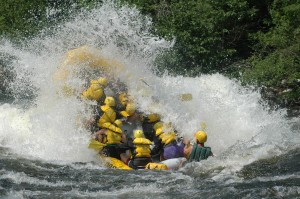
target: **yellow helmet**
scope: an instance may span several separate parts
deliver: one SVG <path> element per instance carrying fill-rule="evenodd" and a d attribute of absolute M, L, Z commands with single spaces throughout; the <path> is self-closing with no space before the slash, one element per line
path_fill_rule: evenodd
<path fill-rule="evenodd" d="M 200 143 L 205 143 L 207 140 L 207 134 L 203 131 L 199 131 L 195 133 L 195 136 L 196 140 Z"/>
<path fill-rule="evenodd" d="M 152 113 L 147 116 L 148 117 L 148 121 L 151 122 L 155 122 L 159 120 L 160 120 L 160 116 L 158 114 Z"/>
<path fill-rule="evenodd" d="M 127 104 L 129 100 L 127 94 L 125 92 L 121 92 L 119 95 L 119 99 L 120 103 L 124 106 L 126 106 L 126 104 Z"/>
<path fill-rule="evenodd" d="M 91 85 L 95 84 L 99 84 L 97 80 L 91 80 L 90 83 Z"/>
<path fill-rule="evenodd" d="M 85 92 L 84 90 L 82 94 L 83 98 L 87 99 L 89 95 L 88 91 L 86 89 Z"/>
<path fill-rule="evenodd" d="M 144 134 L 142 130 L 135 130 L 134 133 L 134 138 L 144 138 Z"/>
<path fill-rule="evenodd" d="M 111 107 L 115 106 L 115 102 L 114 98 L 109 96 L 110 97 L 106 97 L 104 101 L 104 104 Z"/>
<path fill-rule="evenodd" d="M 128 103 L 130 104 L 127 104 L 126 108 L 126 112 L 130 115 L 132 115 L 135 111 L 136 109 L 134 104 L 132 103 Z"/>
<path fill-rule="evenodd" d="M 125 111 L 122 111 L 120 112 L 122 116 L 126 117 L 131 116 L 134 114 L 136 109 L 134 104 L 132 103 L 128 103 L 130 104 L 127 104 Z"/>
<path fill-rule="evenodd" d="M 114 122 L 120 129 L 122 125 L 122 121 L 120 120 L 115 120 Z"/>
<path fill-rule="evenodd" d="M 104 87 L 106 87 L 108 82 L 108 79 L 104 77 L 102 77 L 98 79 L 98 83 Z"/>
<path fill-rule="evenodd" d="M 101 87 L 98 83 L 96 84 L 91 84 L 90 88 L 91 88 L 92 91 L 95 91 L 100 89 Z"/>

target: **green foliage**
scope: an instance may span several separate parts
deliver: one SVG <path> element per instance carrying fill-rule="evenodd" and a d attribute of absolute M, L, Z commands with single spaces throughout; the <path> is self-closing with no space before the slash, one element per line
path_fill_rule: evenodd
<path fill-rule="evenodd" d="M 196 75 L 200 73 L 208 73 L 225 70 L 228 65 L 241 58 L 248 56 L 250 51 L 248 34 L 256 24 L 252 22 L 256 21 L 256 10 L 254 5 L 250 5 L 246 0 L 207 0 L 187 1 L 183 0 L 171 1 L 154 1 L 128 0 L 128 2 L 136 4 L 139 9 L 145 14 L 149 14 L 153 19 L 156 33 L 161 36 L 171 38 L 176 37 L 176 42 L 173 52 L 169 52 L 165 57 L 169 58 L 162 66 L 175 71 L 178 73 L 183 72 L 182 68 L 186 69 L 190 75 Z M 173 59 L 169 59 L 173 55 Z"/>
<path fill-rule="evenodd" d="M 62 0 L 58 1 L 46 0 L 37 0 L 33 1 L 23 0 L 0 0 L 0 14 L 1 12 L 0 21 L 0 35 L 15 41 L 22 40 L 26 38 L 35 36 L 38 32 L 44 28 L 48 28 L 57 24 L 73 16 L 77 13 L 83 8 L 88 9 L 94 8 L 100 2 L 96 0 Z"/>
<path fill-rule="evenodd" d="M 287 92 L 281 93 L 281 97 L 295 100 L 299 97 L 300 88 L 300 25 L 300 5 L 299 1 L 291 1 L 277 0 L 273 2 L 270 10 L 270 14 L 272 19 L 272 26 L 267 33 L 260 31 L 253 36 L 259 42 L 253 46 L 255 54 L 248 62 L 253 67 L 244 69 L 243 80 L 248 83 L 254 83 L 259 86 L 278 87 L 281 89 L 285 89 L 289 88 Z"/>
<path fill-rule="evenodd" d="M 45 13 L 45 4 L 44 0 L 29 1 L 23 0 L 12 0 L 8 1 L 4 0 L 1 0 L 0 5 L 0 11 L 1 15 L 0 20 L 0 34 L 6 36 L 12 37 L 24 36 L 28 36 L 35 33 L 40 29 L 42 24 L 40 23 L 43 19 L 43 13 Z M 23 31 L 21 35 L 19 31 Z"/>
<path fill-rule="evenodd" d="M 293 83 L 296 79 L 300 79 L 299 57 L 291 56 L 290 52 L 294 50 L 292 45 L 292 48 L 285 49 L 281 51 L 277 51 L 268 55 L 268 56 L 262 59 L 257 57 L 252 57 L 251 63 L 253 66 L 253 68 L 247 69 L 243 77 L 245 81 L 262 86 L 281 86 L 283 80 L 285 80 L 289 83 Z M 300 50 L 298 47 L 298 51 Z"/>

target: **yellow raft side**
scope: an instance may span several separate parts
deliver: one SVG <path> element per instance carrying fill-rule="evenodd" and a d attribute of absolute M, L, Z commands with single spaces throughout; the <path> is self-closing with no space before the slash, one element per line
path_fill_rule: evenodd
<path fill-rule="evenodd" d="M 133 169 L 120 160 L 112 157 L 102 157 L 103 161 L 104 159 L 105 165 L 106 166 L 110 168 L 114 168 L 124 170 L 133 170 Z"/>
<path fill-rule="evenodd" d="M 133 169 L 120 160 L 112 157 L 102 157 L 105 163 L 105 167 L 106 166 L 110 168 L 114 168 L 124 170 L 133 170 Z M 156 170 L 168 170 L 168 168 L 165 164 L 159 163 L 154 163 L 152 162 L 147 164 L 145 169 Z"/>
<path fill-rule="evenodd" d="M 133 169 L 120 160 L 115 158 L 109 157 L 107 157 L 101 156 L 101 159 L 104 163 L 104 165 L 110 168 L 113 168 L 125 170 L 131 170 Z M 106 144 L 101 143 L 94 139 L 92 139 L 89 144 L 88 148 L 93 149 L 97 151 L 101 151 L 106 145 Z"/>
<path fill-rule="evenodd" d="M 127 165 L 122 161 L 118 159 L 112 157 L 108 157 L 100 156 L 102 161 L 103 161 L 105 166 L 109 168 L 112 168 L 124 170 L 133 170 L 132 168 Z M 102 150 L 105 145 L 106 147 L 106 144 L 101 143 L 97 141 L 94 139 L 92 139 L 89 144 L 88 148 L 98 151 Z M 154 163 L 150 162 L 152 163 L 147 164 L 145 169 L 158 170 L 168 170 L 167 166 L 163 164 L 159 163 Z"/>

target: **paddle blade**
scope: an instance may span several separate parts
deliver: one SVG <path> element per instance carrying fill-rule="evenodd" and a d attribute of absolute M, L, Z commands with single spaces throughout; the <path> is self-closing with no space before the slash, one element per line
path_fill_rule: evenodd
<path fill-rule="evenodd" d="M 179 99 L 182 101 L 190 101 L 194 98 L 193 97 L 191 93 L 186 93 L 178 95 Z"/>
<path fill-rule="evenodd" d="M 105 165 L 110 168 L 113 168 L 125 170 L 131 170 L 133 169 L 126 164 L 120 160 L 112 157 L 102 157 L 102 161 L 103 160 Z"/>
<path fill-rule="evenodd" d="M 97 150 L 102 150 L 103 147 L 107 145 L 105 144 L 104 144 L 94 139 L 92 140 L 91 141 L 88 147 L 89 148 Z"/>
<path fill-rule="evenodd" d="M 145 78 L 143 78 L 138 79 L 142 82 L 144 82 L 142 83 L 148 87 L 149 88 L 144 88 L 146 87 L 143 87 L 139 89 L 142 90 L 142 95 L 144 96 L 148 96 L 152 93 L 150 89 L 148 89 L 150 88 L 154 88 L 143 79 Z M 181 94 L 178 94 L 177 97 L 182 101 L 190 101 L 194 98 L 193 97 L 191 93 L 185 93 Z"/>
<path fill-rule="evenodd" d="M 201 128 L 203 131 L 207 131 L 206 130 L 207 127 L 205 122 L 201 122 Z"/>

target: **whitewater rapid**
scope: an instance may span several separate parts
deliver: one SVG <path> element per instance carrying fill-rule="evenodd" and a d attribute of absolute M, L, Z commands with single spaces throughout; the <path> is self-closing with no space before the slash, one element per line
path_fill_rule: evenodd
<path fill-rule="evenodd" d="M 119 9 L 114 3 L 108 1 L 101 7 L 88 12 L 82 12 L 79 16 L 60 25 L 55 31 L 46 30 L 23 46 L 17 47 L 5 39 L 1 40 L 0 52 L 14 56 L 13 66 L 16 76 L 10 86 L 11 90 L 18 101 L 9 104 L 5 103 L 0 105 L 0 146 L 8 149 L 12 152 L 32 160 L 37 159 L 48 162 L 64 163 L 96 161 L 95 152 L 87 148 L 91 132 L 77 126 L 78 116 L 89 117 L 90 113 L 83 102 L 77 96 L 65 97 L 59 93 L 59 87 L 54 83 L 53 76 L 65 58 L 65 53 L 72 49 L 85 45 L 101 50 L 102 56 L 116 60 L 124 66 L 125 70 L 120 74 L 114 74 L 114 78 L 118 78 L 126 84 L 140 111 L 147 113 L 154 112 L 159 113 L 164 121 L 172 123 L 181 136 L 192 138 L 194 133 L 201 128 L 201 122 L 206 122 L 208 137 L 207 146 L 211 146 L 216 157 L 204 162 L 194 164 L 194 174 L 211 170 L 215 180 L 223 179 L 254 161 L 282 154 L 297 147 L 299 136 L 291 127 L 292 121 L 285 118 L 285 110 L 270 111 L 262 99 L 258 91 L 241 86 L 239 82 L 228 78 L 220 74 L 202 75 L 195 77 L 171 76 L 166 72 L 161 75 L 156 75 L 156 67 L 154 62 L 158 55 L 172 47 L 174 41 L 167 41 L 156 36 L 151 33 L 152 24 L 151 19 L 141 15 L 137 9 L 125 6 Z M 68 80 L 68 84 L 81 90 L 85 89 L 85 80 L 95 78 L 99 75 L 90 71 L 84 77 L 80 75 Z M 28 108 L 22 108 L 22 98 L 27 95 L 34 94 Z M 192 94 L 192 101 L 182 101 L 177 97 L 184 93 Z M 160 104 L 154 104 L 154 99 L 158 99 Z M 74 67 L 74 73 L 81 72 Z"/>

